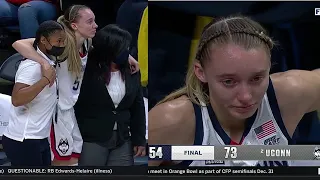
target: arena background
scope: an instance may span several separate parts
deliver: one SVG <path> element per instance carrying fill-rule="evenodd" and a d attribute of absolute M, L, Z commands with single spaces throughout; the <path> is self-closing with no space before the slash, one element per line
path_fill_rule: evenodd
<path fill-rule="evenodd" d="M 272 60 L 273 64 L 272 73 L 284 71 L 291 69 L 299 69 L 312 70 L 320 67 L 320 56 L 318 43 L 320 39 L 320 16 L 315 16 L 315 12 L 314 8 L 320 7 L 320 2 L 222 2 L 168 2 L 170 1 L 156 2 L 149 2 L 149 82 L 148 86 L 149 92 L 149 109 L 151 109 L 155 104 L 169 93 L 183 86 L 186 73 L 190 61 L 194 58 L 199 38 L 203 27 L 211 21 L 213 17 L 227 16 L 233 14 L 240 14 L 249 16 L 261 23 L 267 28 L 273 38 L 280 43 L 280 47 L 276 48 L 272 53 Z M 298 144 L 320 144 L 320 128 L 319 119 L 316 112 L 312 112 L 305 115 L 300 123 L 294 136 Z"/>
<path fill-rule="evenodd" d="M 110 23 L 115 23 L 124 28 L 128 30 L 131 34 L 133 39 L 131 46 L 131 55 L 138 60 L 141 59 L 145 59 L 140 56 L 145 53 L 140 53 L 138 58 L 138 37 L 146 37 L 141 35 L 143 33 L 139 33 L 141 26 L 141 22 L 142 16 L 146 16 L 144 12 L 148 4 L 147 0 L 110 0 L 106 1 L 94 0 L 86 1 L 88 0 L 60 0 L 61 4 L 61 10 L 60 14 L 62 14 L 65 9 L 74 4 L 82 4 L 86 5 L 92 9 L 95 14 L 96 18 L 96 23 L 99 25 L 98 30 L 99 29 Z M 0 65 L 12 55 L 16 53 L 16 52 L 11 46 L 14 41 L 20 39 L 19 28 L 18 26 L 7 26 L 5 27 L 0 27 Z M 13 82 L 8 81 L 0 78 L 0 94 L 10 95 L 13 87 Z M 6 157 L 2 149 L 1 144 L 1 135 L 0 137 L 0 165 L 9 165 L 8 159 Z M 147 165 L 147 157 L 139 157 L 135 159 L 135 165 Z M 147 59 L 143 61 L 141 60 L 138 63 L 142 64 L 141 69 L 141 73 L 147 71 Z M 139 49 L 147 50 L 147 41 L 142 41 Z M 144 86 L 144 95 L 147 99 L 147 90 Z M 146 82 L 141 82 L 145 87 L 148 79 L 144 78 Z M 1 102 L 0 105 L 0 121 L 1 119 L 1 114 L 4 109 L 1 110 Z M 149 102 L 145 98 L 146 107 L 148 107 L 147 103 Z M 144 23 L 148 23 L 145 20 Z M 145 27 L 148 25 L 142 25 Z M 147 114 L 147 108 L 146 111 Z"/>

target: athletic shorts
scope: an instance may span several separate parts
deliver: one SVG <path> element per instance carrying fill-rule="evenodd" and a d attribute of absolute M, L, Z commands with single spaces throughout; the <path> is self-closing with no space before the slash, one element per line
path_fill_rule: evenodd
<path fill-rule="evenodd" d="M 72 108 L 68 110 L 62 110 L 58 108 L 57 118 L 57 122 L 55 122 L 55 118 L 53 118 L 52 126 L 50 134 L 50 143 L 51 147 L 52 159 L 61 160 L 66 160 L 66 161 L 71 159 L 71 157 L 75 158 L 79 158 L 82 148 L 83 142 L 74 112 L 74 109 Z"/>

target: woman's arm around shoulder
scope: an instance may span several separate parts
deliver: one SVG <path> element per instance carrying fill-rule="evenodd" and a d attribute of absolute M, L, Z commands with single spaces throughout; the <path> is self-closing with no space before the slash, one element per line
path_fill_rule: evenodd
<path fill-rule="evenodd" d="M 23 39 L 15 41 L 12 45 L 12 47 L 24 57 L 37 62 L 42 65 L 42 64 L 47 63 L 49 63 L 38 53 L 37 53 L 33 46 L 33 44 L 35 40 L 35 38 L 30 38 L 28 39 Z"/>
<path fill-rule="evenodd" d="M 20 64 L 19 68 L 16 75 L 16 80 L 12 93 L 12 104 L 17 107 L 17 106 L 21 106 L 30 103 L 46 86 L 50 84 L 50 79 L 52 75 L 56 72 L 52 69 L 46 70 L 36 62 L 28 61 L 33 63 L 29 63 L 21 62 L 24 64 Z M 43 75 L 41 78 L 41 73 L 39 70 L 40 66 Z"/>
<path fill-rule="evenodd" d="M 34 49 L 33 44 L 35 40 L 35 38 L 31 38 L 27 39 L 24 39 L 15 41 L 12 45 L 13 48 L 24 57 L 26 58 L 37 62 L 46 69 L 53 68 L 44 57 L 43 57 Z M 53 79 L 50 79 L 51 83 L 50 84 L 51 87 L 54 82 L 55 77 L 54 75 Z"/>
<path fill-rule="evenodd" d="M 149 111 L 148 116 L 148 144 L 151 145 L 193 145 L 195 133 L 195 116 L 193 106 L 190 100 L 187 97 L 183 96 L 179 98 L 157 105 Z M 160 165 L 163 161 L 149 161 L 149 166 L 156 166 Z"/>

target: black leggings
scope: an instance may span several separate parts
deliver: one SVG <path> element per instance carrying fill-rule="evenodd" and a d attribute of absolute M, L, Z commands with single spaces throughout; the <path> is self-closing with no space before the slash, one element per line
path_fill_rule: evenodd
<path fill-rule="evenodd" d="M 47 138 L 43 139 L 24 139 L 23 142 L 18 142 L 20 141 L 13 140 L 5 136 L 3 136 L 2 141 L 3 148 L 7 156 L 11 163 L 11 166 L 50 166 L 51 164 L 51 157 L 50 146 Z"/>

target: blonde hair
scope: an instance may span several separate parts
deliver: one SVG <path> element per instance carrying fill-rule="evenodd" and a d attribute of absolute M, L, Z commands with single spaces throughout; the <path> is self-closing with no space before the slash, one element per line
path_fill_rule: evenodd
<path fill-rule="evenodd" d="M 83 9 L 88 9 L 90 8 L 84 5 L 73 5 L 66 10 L 64 14 L 59 17 L 57 21 L 62 24 L 65 28 L 66 34 L 66 45 L 63 54 L 58 58 L 63 59 L 67 57 L 68 66 L 68 70 L 72 72 L 73 74 L 77 76 L 80 74 L 81 70 L 81 59 L 77 46 L 77 41 L 74 30 L 72 29 L 71 24 L 72 23 L 77 21 L 80 17 L 79 11 Z"/>
<path fill-rule="evenodd" d="M 271 57 L 271 51 L 275 43 L 267 34 L 267 31 L 258 23 L 254 21 L 247 17 L 239 16 L 231 16 L 233 17 L 224 18 L 213 21 L 206 26 L 203 31 L 200 39 L 195 59 L 193 63 L 198 62 L 203 66 L 203 62 L 210 60 L 210 51 L 213 45 L 223 45 L 231 43 L 244 47 L 246 49 L 248 49 L 260 47 L 264 47 Z M 170 94 L 158 103 L 158 104 L 173 100 L 182 96 L 185 95 L 194 103 L 201 105 L 200 102 L 207 104 L 209 103 L 209 90 L 207 84 L 203 83 L 196 77 L 193 66 L 190 66 L 187 73 L 185 86 L 181 88 Z"/>

